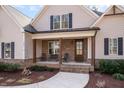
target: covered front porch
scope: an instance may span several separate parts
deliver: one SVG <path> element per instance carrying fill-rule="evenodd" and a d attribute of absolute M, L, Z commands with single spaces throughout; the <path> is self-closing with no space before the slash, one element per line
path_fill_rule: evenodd
<path fill-rule="evenodd" d="M 79 29 L 72 31 L 42 31 L 35 33 L 32 34 L 33 44 L 33 62 L 36 63 L 41 64 L 58 65 L 56 66 L 61 67 L 63 65 L 82 65 L 89 65 L 94 66 L 95 60 L 95 36 L 97 31 L 96 27 L 95 29 L 91 29 L 87 31 L 86 29 L 84 30 Z"/>

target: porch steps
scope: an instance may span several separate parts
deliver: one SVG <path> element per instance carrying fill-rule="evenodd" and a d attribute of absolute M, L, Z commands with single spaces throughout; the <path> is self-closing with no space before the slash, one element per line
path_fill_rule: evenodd
<path fill-rule="evenodd" d="M 94 70 L 93 66 L 89 65 L 68 65 L 62 64 L 60 67 L 60 71 L 66 72 L 70 72 L 83 73 L 87 73 L 95 71 Z"/>

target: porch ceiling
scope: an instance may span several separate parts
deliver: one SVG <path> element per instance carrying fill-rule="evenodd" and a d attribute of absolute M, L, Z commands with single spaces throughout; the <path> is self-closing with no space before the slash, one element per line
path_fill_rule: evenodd
<path fill-rule="evenodd" d="M 75 31 L 65 32 L 61 32 L 57 33 L 59 32 L 49 33 L 42 33 L 32 34 L 32 39 L 51 39 L 64 38 L 77 38 L 78 36 L 78 38 L 82 37 L 80 38 L 84 37 L 88 37 L 95 36 L 96 32 L 96 30 L 93 30 L 89 31 L 77 31 L 73 32 Z"/>

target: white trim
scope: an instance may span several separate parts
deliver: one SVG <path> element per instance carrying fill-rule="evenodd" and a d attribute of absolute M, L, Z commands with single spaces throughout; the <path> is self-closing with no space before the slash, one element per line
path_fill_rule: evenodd
<path fill-rule="evenodd" d="M 103 18 L 106 13 L 108 13 L 109 10 L 110 12 L 111 7 L 112 9 L 114 5 L 111 5 L 101 16 L 95 23 L 92 23 L 94 24 L 90 26 L 93 27 L 97 25 Z M 120 10 L 124 12 L 124 8 L 122 6 L 116 5 L 116 7 L 120 9 Z"/>
<path fill-rule="evenodd" d="M 47 5 L 43 7 L 44 8 L 40 10 L 31 22 L 32 25 L 36 23 L 39 17 L 41 17 L 47 10 L 50 6 L 51 5 Z M 91 16 L 95 18 L 98 18 L 99 16 L 93 12 L 93 11 L 82 5 L 79 6 L 78 4 L 79 7 L 86 12 Z"/>
<path fill-rule="evenodd" d="M 109 54 L 111 55 L 116 55 L 117 57 L 118 54 L 118 38 L 113 38 L 109 38 Z M 114 44 L 114 39 L 116 39 L 117 41 L 117 50 L 116 54 L 113 53 L 113 47 L 115 47 Z M 110 39 L 113 40 L 111 42 L 112 46 L 110 46 Z M 111 50 L 112 53 L 110 53 L 111 47 L 112 48 L 112 52 Z"/>
<path fill-rule="evenodd" d="M 41 9 L 33 19 L 31 22 L 32 25 L 36 22 L 41 15 L 43 15 L 44 12 L 48 9 L 48 5 L 46 5 L 42 8 Z M 50 7 L 50 6 L 49 5 L 49 7 Z"/>
<path fill-rule="evenodd" d="M 97 25 L 102 19 L 104 16 L 113 6 L 111 6 L 100 16 L 102 17 L 98 18 L 99 19 L 95 21 L 97 22 L 93 23 L 94 24 L 90 26 L 93 27 Z"/>
<path fill-rule="evenodd" d="M 81 5 L 80 4 L 81 9 L 82 9 L 90 15 L 91 17 L 98 18 L 99 16 L 90 9 L 85 6 Z"/>
<path fill-rule="evenodd" d="M 4 59 L 11 59 L 11 42 L 7 42 L 5 43 L 4 44 Z M 5 54 L 6 54 L 5 47 L 6 44 L 10 44 L 10 48 L 9 46 L 10 50 L 10 57 L 6 57 Z"/>
<path fill-rule="evenodd" d="M 50 40 L 52 41 L 48 41 L 48 55 L 50 55 L 49 50 L 50 49 L 49 44 L 51 42 L 53 42 L 55 46 L 55 42 L 59 42 L 58 40 Z M 56 48 L 54 46 L 54 53 L 55 55 L 55 50 Z M 59 43 L 59 44 L 60 44 L 61 43 Z M 60 47 L 59 46 L 59 48 L 60 48 Z"/>
<path fill-rule="evenodd" d="M 54 20 L 53 23 L 53 29 L 51 30 L 57 30 L 64 29 L 62 30 L 67 29 L 69 29 L 69 20 L 70 22 L 69 17 L 69 13 L 67 14 L 59 15 L 53 15 L 53 19 L 54 17 L 55 16 L 59 16 L 60 18 L 59 24 L 60 22 L 60 28 L 56 29 L 54 29 Z M 68 15 L 68 27 L 66 28 L 62 28 L 62 16 L 64 15 Z"/>
<path fill-rule="evenodd" d="M 17 21 L 8 9 L 3 5 L 1 5 L 2 8 L 5 12 L 14 22 L 20 29 L 23 33 L 24 31 L 23 27 L 18 23 L 20 22 L 17 22 Z"/>

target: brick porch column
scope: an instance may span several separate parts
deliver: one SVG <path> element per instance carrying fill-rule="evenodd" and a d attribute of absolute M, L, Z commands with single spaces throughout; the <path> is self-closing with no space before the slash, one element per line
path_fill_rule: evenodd
<path fill-rule="evenodd" d="M 36 63 L 36 39 L 33 39 L 33 63 Z"/>

